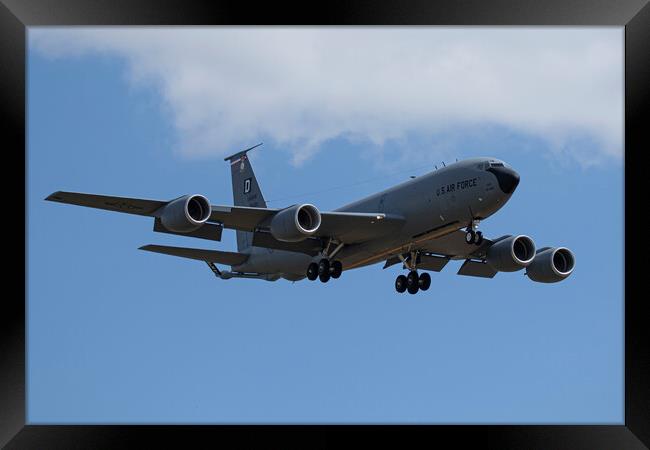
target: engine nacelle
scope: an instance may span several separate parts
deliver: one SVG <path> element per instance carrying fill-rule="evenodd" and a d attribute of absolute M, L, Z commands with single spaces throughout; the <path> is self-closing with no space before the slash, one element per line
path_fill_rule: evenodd
<path fill-rule="evenodd" d="M 310 204 L 303 204 L 301 205 L 295 205 L 280 211 L 272 218 L 270 225 L 270 232 L 275 239 L 286 242 L 298 242 L 304 240 L 315 233 L 321 225 L 321 216 L 319 210 L 314 206 Z"/>
<path fill-rule="evenodd" d="M 204 224 L 210 216 L 211 212 L 211 207 L 207 198 L 201 195 L 186 195 L 167 204 L 164 208 L 160 216 L 161 223 L 167 229 L 174 232 L 185 233 L 196 230 Z"/>
<path fill-rule="evenodd" d="M 524 235 L 518 235 L 504 239 L 495 243 L 488 248 L 487 253 L 486 262 L 494 269 L 501 272 L 512 272 L 520 270 L 532 263 L 535 257 L 535 245 L 531 238 Z"/>
<path fill-rule="evenodd" d="M 537 253 L 533 261 L 526 269 L 526 273 L 530 279 L 537 282 L 550 283 L 558 282 L 568 277 L 573 271 L 575 264 L 575 258 L 572 252 L 568 248 L 562 247 L 545 249 Z"/>

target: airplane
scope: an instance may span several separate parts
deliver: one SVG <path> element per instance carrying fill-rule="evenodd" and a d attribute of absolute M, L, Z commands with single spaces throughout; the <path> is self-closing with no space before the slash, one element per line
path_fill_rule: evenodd
<path fill-rule="evenodd" d="M 570 276 L 575 266 L 575 256 L 567 247 L 546 247 L 537 249 L 532 239 L 525 235 L 506 235 L 493 239 L 486 238 L 478 228 L 480 223 L 500 210 L 512 196 L 520 181 L 520 175 L 504 161 L 490 157 L 478 157 L 455 162 L 331 211 L 321 211 L 311 203 L 296 204 L 280 209 L 268 208 L 247 154 L 262 143 L 223 158 L 230 163 L 234 206 L 212 205 L 204 195 L 196 194 L 185 195 L 169 201 L 150 200 L 58 191 L 51 194 L 44 200 L 153 217 L 153 231 L 216 241 L 220 241 L 224 228 L 236 230 L 237 252 L 156 245 L 144 245 L 141 250 L 204 261 L 219 279 L 251 278 L 273 281 L 282 278 L 293 282 L 305 279 L 326 283 L 350 270 L 382 262 L 385 268 L 401 263 L 407 274 L 400 274 L 394 282 L 397 293 L 427 291 L 431 284 L 430 271 L 440 272 L 450 260 L 464 260 L 457 274 L 467 276 L 493 278 L 497 273 L 523 270 L 532 281 L 554 284 Z M 230 266 L 230 270 L 220 269 L 217 264 Z"/>

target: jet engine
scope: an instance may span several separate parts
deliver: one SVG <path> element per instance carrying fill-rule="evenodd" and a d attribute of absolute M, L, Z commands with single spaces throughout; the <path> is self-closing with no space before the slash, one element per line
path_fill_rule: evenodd
<path fill-rule="evenodd" d="M 164 208 L 160 216 L 161 223 L 168 230 L 179 233 L 185 233 L 194 231 L 201 227 L 208 219 L 211 213 L 211 207 L 207 198 L 201 195 L 186 195 L 170 202 Z"/>
<path fill-rule="evenodd" d="M 536 254 L 534 260 L 526 269 L 526 273 L 530 279 L 537 282 L 550 283 L 558 282 L 568 277 L 573 271 L 575 264 L 575 259 L 573 254 L 568 248 L 562 247 L 544 249 Z"/>
<path fill-rule="evenodd" d="M 523 235 L 511 236 L 495 243 L 488 248 L 487 253 L 486 262 L 495 270 L 502 272 L 512 272 L 520 270 L 532 263 L 535 257 L 535 245 L 530 237 Z"/>
<path fill-rule="evenodd" d="M 286 242 L 298 242 L 304 240 L 315 233 L 321 225 L 321 216 L 319 210 L 314 206 L 310 204 L 303 204 L 301 205 L 295 205 L 282 210 L 276 213 L 272 219 L 270 225 L 270 232 L 275 239 Z"/>

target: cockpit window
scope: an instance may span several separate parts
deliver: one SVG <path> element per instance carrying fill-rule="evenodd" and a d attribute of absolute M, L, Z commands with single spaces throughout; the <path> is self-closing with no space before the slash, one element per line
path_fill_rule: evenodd
<path fill-rule="evenodd" d="M 489 166 L 494 167 L 504 167 L 504 164 L 500 162 L 493 162 L 489 164 L 491 165 Z"/>

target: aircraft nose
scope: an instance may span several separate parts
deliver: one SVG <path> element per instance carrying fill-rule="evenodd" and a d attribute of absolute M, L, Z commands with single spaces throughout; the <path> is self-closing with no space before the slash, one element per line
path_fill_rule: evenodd
<path fill-rule="evenodd" d="M 519 174 L 511 168 L 507 167 L 491 167 L 487 170 L 492 173 L 496 176 L 500 189 L 506 194 L 511 194 L 519 184 L 520 178 Z"/>

